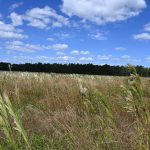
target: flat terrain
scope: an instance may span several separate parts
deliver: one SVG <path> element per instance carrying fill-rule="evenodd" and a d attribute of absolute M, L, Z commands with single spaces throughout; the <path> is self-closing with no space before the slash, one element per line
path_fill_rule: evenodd
<path fill-rule="evenodd" d="M 129 77 L 121 77 L 99 76 L 77 75 L 70 75 L 35 73 L 10 73 L 2 72 L 0 75 L 0 93 L 2 94 L 5 92 L 8 96 L 15 110 L 19 115 L 24 128 L 27 133 L 32 149 L 39 150 L 49 150 L 47 149 L 56 150 L 54 149 L 63 150 L 80 150 L 119 149 L 148 149 L 150 143 L 149 128 L 150 123 L 149 114 L 150 102 L 149 104 L 150 96 L 150 78 L 142 78 L 140 83 L 137 76 Z M 1 145 L 7 149 L 5 143 L 1 142 Z M 1 134 L 2 138 L 4 138 L 2 132 Z"/>

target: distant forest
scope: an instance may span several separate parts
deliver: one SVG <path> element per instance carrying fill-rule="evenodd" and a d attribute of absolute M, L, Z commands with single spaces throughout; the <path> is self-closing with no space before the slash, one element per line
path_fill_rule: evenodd
<path fill-rule="evenodd" d="M 0 70 L 3 71 L 12 71 L 31 72 L 37 72 L 54 73 L 58 73 L 75 74 L 79 74 L 98 75 L 102 75 L 121 76 L 125 76 L 129 75 L 129 72 L 127 66 L 111 66 L 106 64 L 104 65 L 83 64 L 56 64 L 58 63 L 50 64 L 46 64 L 38 63 L 32 64 L 28 63 L 22 64 L 12 64 L 8 63 L 0 62 Z M 141 66 L 135 66 L 136 69 L 139 75 L 145 77 L 150 77 L 150 68 L 148 68 Z"/>

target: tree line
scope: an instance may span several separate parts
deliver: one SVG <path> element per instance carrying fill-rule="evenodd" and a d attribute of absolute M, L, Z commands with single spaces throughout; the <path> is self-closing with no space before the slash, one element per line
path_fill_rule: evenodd
<path fill-rule="evenodd" d="M 12 64 L 8 63 L 0 62 L 0 70 L 3 71 L 12 71 L 31 72 L 37 72 L 54 73 L 58 73 L 75 74 L 79 74 L 98 75 L 102 75 L 121 76 L 125 76 L 129 75 L 129 72 L 127 66 L 113 66 L 105 64 L 105 65 L 84 64 L 61 64 L 53 63 L 55 64 L 43 63 L 38 63 L 30 64 L 32 63 L 18 64 Z M 150 77 L 150 68 L 148 68 L 141 66 L 135 66 L 136 69 L 138 74 L 141 76 L 146 77 Z"/>

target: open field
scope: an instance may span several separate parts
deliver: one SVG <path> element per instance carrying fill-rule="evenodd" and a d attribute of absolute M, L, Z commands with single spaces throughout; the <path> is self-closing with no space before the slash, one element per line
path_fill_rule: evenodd
<path fill-rule="evenodd" d="M 15 148 L 10 146 L 1 128 L 0 133 L 0 141 L 1 149 L 20 149 L 47 150 L 96 150 L 105 149 L 118 150 L 123 149 L 132 150 L 150 149 L 150 103 L 149 104 L 150 96 L 150 78 L 141 78 L 141 83 L 136 73 L 129 78 L 125 77 L 95 76 L 81 75 L 70 75 L 35 73 L 16 73 L 2 72 L 0 75 L 0 94 L 6 93 L 8 96 L 13 106 L 15 113 L 19 114 L 19 117 L 26 132 L 30 146 L 26 146 L 22 139 L 16 140 L 18 135 L 15 130 L 13 131 L 14 139 L 16 146 Z M 13 117 L 10 117 L 11 126 L 15 126 L 14 124 Z"/>

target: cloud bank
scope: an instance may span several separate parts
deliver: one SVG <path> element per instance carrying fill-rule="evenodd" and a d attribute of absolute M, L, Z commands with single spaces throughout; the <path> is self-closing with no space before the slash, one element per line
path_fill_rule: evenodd
<path fill-rule="evenodd" d="M 108 23 L 109 22 L 113 22 L 125 20 L 132 17 L 139 15 L 139 13 L 147 6 L 145 0 L 63 0 L 63 3 L 61 7 L 63 12 L 71 17 L 72 16 L 77 16 L 81 18 L 81 19 L 85 21 L 86 20 L 93 22 L 99 25 L 102 24 Z"/>

